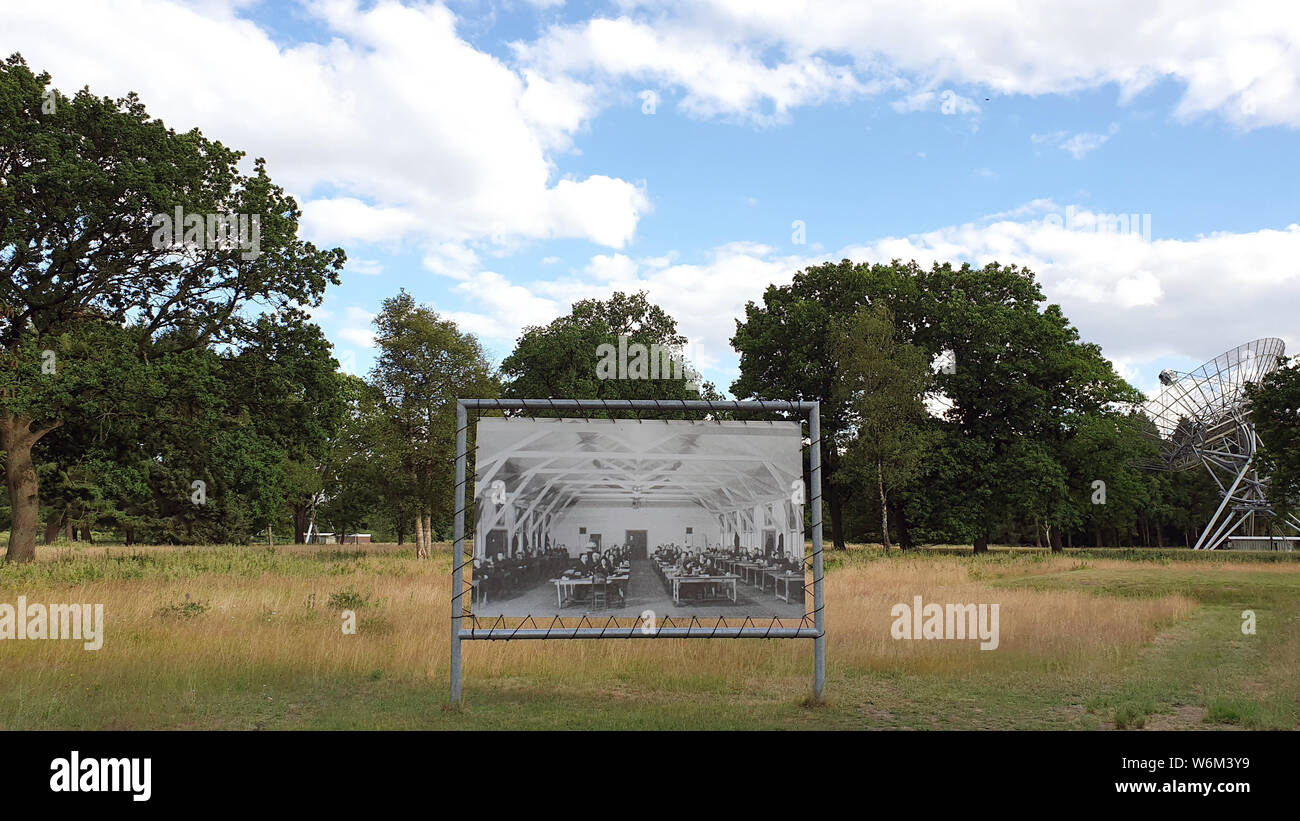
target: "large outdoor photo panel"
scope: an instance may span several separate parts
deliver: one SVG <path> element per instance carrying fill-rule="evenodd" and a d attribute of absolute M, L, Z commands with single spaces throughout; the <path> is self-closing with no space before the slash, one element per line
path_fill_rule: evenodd
<path fill-rule="evenodd" d="M 803 457 L 804 435 L 798 421 L 759 421 L 515 418 L 483 417 L 477 421 L 471 611 L 479 626 L 490 626 L 492 620 L 530 618 L 539 624 L 584 617 L 589 622 L 646 618 L 683 624 L 693 619 L 715 623 L 801 626 L 812 608 L 805 561 Z"/>

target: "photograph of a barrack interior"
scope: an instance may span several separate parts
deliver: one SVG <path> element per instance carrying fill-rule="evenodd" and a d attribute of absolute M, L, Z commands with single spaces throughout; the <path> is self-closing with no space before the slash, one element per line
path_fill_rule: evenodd
<path fill-rule="evenodd" d="M 797 421 L 505 418 L 478 420 L 474 499 L 473 614 L 481 619 L 499 616 L 637 618 L 649 609 L 657 618 L 800 619 L 805 615 L 805 544 L 802 463 L 803 434 Z"/>

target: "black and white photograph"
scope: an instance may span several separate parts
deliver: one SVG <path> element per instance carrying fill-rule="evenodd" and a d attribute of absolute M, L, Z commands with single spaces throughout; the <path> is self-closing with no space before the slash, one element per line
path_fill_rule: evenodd
<path fill-rule="evenodd" d="M 799 423 L 780 421 L 707 421 L 611 419 L 485 418 L 479 420 L 474 535 L 473 612 L 478 618 L 580 616 L 651 618 L 802 619 L 805 615 L 804 482 L 801 469 L 802 435 Z"/>

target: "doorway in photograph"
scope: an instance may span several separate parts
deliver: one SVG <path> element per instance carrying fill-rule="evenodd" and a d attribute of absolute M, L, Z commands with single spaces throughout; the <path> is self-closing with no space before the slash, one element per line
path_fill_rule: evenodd
<path fill-rule="evenodd" d="M 776 531 L 772 529 L 763 530 L 764 555 L 769 557 L 773 555 L 776 548 Z"/>
<path fill-rule="evenodd" d="M 486 540 L 486 548 L 485 555 L 493 557 L 499 554 L 504 554 L 506 550 L 507 531 L 503 529 L 494 529 L 488 532 Z"/>
<path fill-rule="evenodd" d="M 648 558 L 648 530 L 627 530 L 625 533 L 625 545 L 630 551 L 630 558 L 643 560 Z"/>

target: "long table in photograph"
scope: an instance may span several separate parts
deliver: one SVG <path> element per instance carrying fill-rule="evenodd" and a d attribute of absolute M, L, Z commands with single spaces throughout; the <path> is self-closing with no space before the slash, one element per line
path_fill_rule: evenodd
<path fill-rule="evenodd" d="M 754 586 L 758 586 L 749 580 L 752 572 L 757 581 L 761 582 L 763 578 L 762 572 L 766 569 L 763 565 L 753 562 L 745 562 L 736 562 L 733 566 L 736 573 L 741 576 L 745 583 Z"/>
<path fill-rule="evenodd" d="M 793 581 L 798 583 L 801 597 L 805 578 L 804 574 L 799 572 L 770 569 L 764 573 L 764 582 L 763 589 L 765 589 L 765 579 L 769 576 L 773 579 L 774 591 L 776 598 L 791 604 L 790 593 L 790 585 Z M 782 583 L 785 587 L 784 596 L 779 588 Z"/>
<path fill-rule="evenodd" d="M 561 577 L 550 580 L 556 585 L 557 599 L 557 607 L 563 608 L 567 600 L 576 600 L 574 595 L 578 587 L 585 586 L 590 587 L 594 582 L 593 576 L 584 576 L 582 577 Z M 616 588 L 626 590 L 626 585 L 630 577 L 630 573 L 624 572 L 605 576 L 606 583 Z"/>
<path fill-rule="evenodd" d="M 686 584 L 706 583 L 725 586 L 729 586 L 729 598 L 733 603 L 737 601 L 736 584 L 738 578 L 734 573 L 715 575 L 679 575 L 671 574 L 666 576 L 672 587 L 673 602 L 680 606 L 680 597 L 681 587 Z"/>

